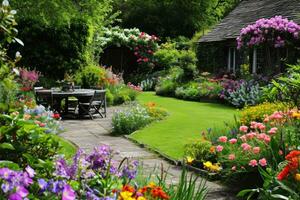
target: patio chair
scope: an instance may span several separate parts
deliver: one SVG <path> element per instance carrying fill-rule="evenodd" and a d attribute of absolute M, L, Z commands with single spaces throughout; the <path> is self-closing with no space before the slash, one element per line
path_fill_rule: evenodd
<path fill-rule="evenodd" d="M 90 98 L 89 102 L 83 102 L 79 101 L 79 117 L 86 115 L 87 115 L 92 119 L 93 119 L 95 114 L 99 114 L 102 118 L 106 117 L 106 91 L 104 90 L 95 90 L 94 94 L 95 95 Z"/>

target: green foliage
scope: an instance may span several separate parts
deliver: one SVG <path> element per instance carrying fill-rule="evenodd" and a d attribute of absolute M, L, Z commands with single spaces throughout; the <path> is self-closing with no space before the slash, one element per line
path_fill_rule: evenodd
<path fill-rule="evenodd" d="M 1 115 L 0 118 L 1 127 L 0 130 L 0 138 L 1 160 L 7 160 L 12 161 L 19 164 L 21 166 L 25 166 L 29 164 L 32 166 L 38 165 L 37 164 L 54 156 L 58 150 L 59 146 L 58 142 L 50 135 L 44 133 L 45 129 L 40 127 L 33 123 L 25 120 L 17 115 L 11 114 L 13 115 Z"/>
<path fill-rule="evenodd" d="M 153 33 L 157 34 L 161 37 L 171 37 L 173 38 L 182 35 L 190 38 L 196 31 L 205 29 L 212 25 L 228 13 L 240 0 L 194 0 L 190 1 L 184 0 L 165 0 L 161 1 L 149 0 L 116 0 L 114 6 L 116 10 L 121 10 L 122 14 L 121 15 L 122 23 L 124 27 L 137 27 L 149 33 Z"/>
<path fill-rule="evenodd" d="M 88 65 L 90 66 L 85 67 L 80 70 L 76 72 L 75 76 L 75 80 L 76 84 L 77 84 L 84 88 L 99 87 L 103 87 L 105 84 L 106 76 L 106 72 L 104 68 L 93 65 Z"/>
<path fill-rule="evenodd" d="M 98 62 L 94 53 L 97 48 L 94 43 L 95 35 L 100 34 L 102 27 L 112 22 L 111 13 L 111 1 L 103 0 L 99 1 L 93 0 L 84 1 L 58 0 L 40 0 L 42 1 L 28 0 L 20 1 L 16 0 L 12 0 L 12 5 L 18 10 L 17 17 L 19 24 L 19 37 L 23 39 L 26 45 L 20 50 L 24 56 L 21 65 L 26 67 L 35 68 L 48 77 L 58 79 L 62 79 L 65 73 L 70 71 L 74 72 L 78 69 Z"/>
<path fill-rule="evenodd" d="M 259 168 L 260 175 L 263 177 L 264 183 L 262 188 L 248 189 L 243 190 L 239 192 L 237 196 L 243 198 L 247 198 L 247 200 L 255 199 L 258 200 L 272 199 L 291 200 L 296 200 L 300 198 L 299 191 L 297 187 L 295 188 L 291 188 L 290 185 L 285 182 L 280 182 L 282 181 L 277 180 L 277 176 L 278 172 L 277 171 L 272 169 L 273 168 L 268 168 L 265 170 L 261 168 Z"/>
<path fill-rule="evenodd" d="M 249 82 L 243 82 L 237 90 L 230 93 L 229 97 L 226 97 L 226 100 L 231 104 L 239 108 L 241 108 L 248 105 L 248 106 L 255 105 L 261 102 L 262 98 L 262 92 L 259 85 L 257 83 Z"/>
<path fill-rule="evenodd" d="M 271 101 L 277 100 L 286 102 L 290 102 L 294 105 L 298 107 L 300 107 L 300 65 L 295 65 L 289 67 L 287 74 L 280 77 L 275 80 L 273 80 L 271 85 L 267 87 L 264 88 L 265 99 L 267 99 Z"/>
<path fill-rule="evenodd" d="M 107 99 L 110 101 L 111 105 L 117 105 L 122 104 L 126 102 L 134 101 L 136 98 L 138 94 L 138 92 L 134 90 L 123 84 L 119 84 L 115 85 L 112 85 L 108 86 L 107 90 L 109 91 L 110 99 Z"/>
<path fill-rule="evenodd" d="M 185 154 L 186 158 L 188 156 L 198 161 L 202 162 L 211 161 L 215 160 L 215 154 L 211 153 L 210 148 L 211 150 L 212 144 L 210 141 L 202 140 L 198 140 L 189 143 L 185 145 Z"/>
<path fill-rule="evenodd" d="M 8 112 L 12 104 L 14 104 L 15 97 L 17 92 L 16 92 L 18 87 L 16 82 L 14 79 L 14 75 L 12 69 L 17 61 L 20 59 L 20 55 L 17 52 L 15 60 L 12 60 L 7 54 L 7 50 L 11 43 L 16 43 L 23 44 L 21 40 L 16 37 L 18 31 L 16 28 L 15 13 L 16 11 L 11 9 L 11 8 L 5 4 L 9 2 L 3 2 L 0 8 L 0 66 L 0 113 Z"/>
<path fill-rule="evenodd" d="M 158 63 L 157 66 L 159 69 L 169 69 L 169 68 L 178 64 L 178 60 L 180 55 L 180 52 L 175 48 L 174 43 L 166 43 L 162 45 L 160 49 L 156 51 L 154 55 L 157 62 Z"/>

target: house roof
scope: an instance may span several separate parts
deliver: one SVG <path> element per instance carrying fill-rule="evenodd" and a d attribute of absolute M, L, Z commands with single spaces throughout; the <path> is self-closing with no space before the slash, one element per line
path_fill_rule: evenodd
<path fill-rule="evenodd" d="M 230 13 L 217 25 L 212 29 L 212 31 L 202 37 L 199 41 L 200 43 L 221 41 L 229 39 L 234 39 L 239 36 L 240 30 L 250 24 L 255 23 L 258 19 L 263 18 L 270 18 L 275 16 L 280 15 L 296 22 L 300 25 L 300 0 L 244 0 Z"/>

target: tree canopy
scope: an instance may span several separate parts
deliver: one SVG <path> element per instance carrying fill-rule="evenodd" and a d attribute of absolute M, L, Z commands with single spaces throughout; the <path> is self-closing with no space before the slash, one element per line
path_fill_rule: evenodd
<path fill-rule="evenodd" d="M 116 0 L 114 3 L 114 9 L 122 11 L 121 18 L 123 27 L 129 28 L 136 27 L 151 34 L 157 34 L 161 37 L 176 37 L 180 35 L 190 37 L 197 31 L 207 29 L 222 18 L 237 5 L 240 0 L 167 0 Z"/>

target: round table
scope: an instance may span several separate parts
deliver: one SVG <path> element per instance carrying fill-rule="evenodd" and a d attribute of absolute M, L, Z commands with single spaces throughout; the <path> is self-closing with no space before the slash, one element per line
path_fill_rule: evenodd
<path fill-rule="evenodd" d="M 55 107 L 55 103 L 57 105 L 55 109 L 60 113 L 61 113 L 61 102 L 64 98 L 65 100 L 65 108 L 64 113 L 67 114 L 68 112 L 68 98 L 71 97 L 75 97 L 81 102 L 89 102 L 89 101 L 93 96 L 95 92 L 95 90 L 89 89 L 76 89 L 73 91 L 67 91 L 47 90 L 37 90 L 36 93 L 39 96 L 46 97 L 49 99 L 51 99 L 51 103 L 50 104 Z"/>

